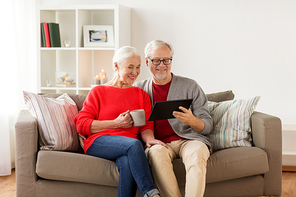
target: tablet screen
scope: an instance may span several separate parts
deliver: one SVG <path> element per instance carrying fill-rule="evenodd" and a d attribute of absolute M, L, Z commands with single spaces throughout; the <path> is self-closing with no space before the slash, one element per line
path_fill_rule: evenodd
<path fill-rule="evenodd" d="M 179 106 L 185 107 L 187 109 L 189 108 L 191 104 L 193 99 L 185 99 L 181 100 L 172 100 L 166 101 L 156 102 L 153 107 L 149 118 L 148 120 L 151 121 L 164 119 L 168 119 L 175 118 L 172 114 L 173 114 L 173 111 L 181 111 L 179 108 Z"/>

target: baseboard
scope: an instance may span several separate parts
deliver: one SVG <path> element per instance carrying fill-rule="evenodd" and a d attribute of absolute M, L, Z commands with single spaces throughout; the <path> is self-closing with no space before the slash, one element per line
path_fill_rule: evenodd
<path fill-rule="evenodd" d="M 296 172 L 296 166 L 282 166 L 282 171 L 289 171 Z"/>
<path fill-rule="evenodd" d="M 282 157 L 282 166 L 296 166 L 296 153 L 295 151 L 293 152 L 284 152 L 283 150 Z M 296 146 L 295 148 L 294 150 L 296 150 Z M 296 137 L 296 135 L 294 139 L 293 137 L 294 140 Z"/>

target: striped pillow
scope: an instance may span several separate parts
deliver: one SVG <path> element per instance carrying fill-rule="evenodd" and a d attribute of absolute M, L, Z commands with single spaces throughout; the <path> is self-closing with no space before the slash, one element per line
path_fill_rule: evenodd
<path fill-rule="evenodd" d="M 74 101 L 66 93 L 55 99 L 53 98 L 47 98 L 39 95 L 24 91 L 23 93 L 26 105 L 33 117 L 37 119 L 39 130 L 39 139 L 40 149 L 45 150 L 56 150 L 73 151 L 77 150 L 79 146 L 78 139 L 78 135 L 74 121 L 74 117 L 78 114 L 78 110 L 76 105 Z"/>
<path fill-rule="evenodd" d="M 213 142 L 213 149 L 216 150 L 228 148 L 232 147 L 247 146 L 252 146 L 251 140 L 252 142 L 251 135 L 251 128 L 250 119 L 260 98 L 259 96 L 258 96 L 248 100 L 241 100 L 243 99 L 220 102 L 220 103 L 208 101 L 209 106 L 209 110 L 213 120 L 213 129 L 210 136 Z"/>

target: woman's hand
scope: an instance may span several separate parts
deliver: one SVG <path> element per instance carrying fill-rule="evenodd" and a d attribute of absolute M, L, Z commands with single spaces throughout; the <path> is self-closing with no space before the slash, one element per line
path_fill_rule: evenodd
<path fill-rule="evenodd" d="M 132 126 L 133 122 L 128 109 L 128 111 L 121 114 L 115 119 L 113 120 L 94 120 L 92 121 L 90 130 L 91 134 L 97 133 L 105 130 L 123 128 L 129 128 Z"/>
<path fill-rule="evenodd" d="M 128 109 L 128 111 L 125 112 L 120 114 L 116 119 L 113 120 L 115 121 L 113 121 L 116 126 L 116 128 L 130 128 L 132 126 L 133 122 Z"/>

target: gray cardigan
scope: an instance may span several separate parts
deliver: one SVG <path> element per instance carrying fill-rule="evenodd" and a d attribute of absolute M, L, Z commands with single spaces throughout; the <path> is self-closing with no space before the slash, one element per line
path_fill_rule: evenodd
<path fill-rule="evenodd" d="M 199 133 L 194 130 L 188 125 L 183 124 L 182 122 L 175 118 L 173 119 L 168 119 L 169 122 L 175 133 L 181 137 L 187 139 L 192 139 L 201 141 L 206 144 L 209 148 L 209 149 L 212 154 L 212 143 L 209 135 L 212 129 L 213 122 L 208 109 L 208 105 L 207 98 L 205 94 L 201 88 L 197 83 L 197 82 L 191 79 L 175 75 L 172 74 L 172 79 L 170 87 L 168 94 L 167 100 L 189 99 L 193 99 L 192 106 L 191 104 L 191 109 L 194 115 L 205 122 L 205 127 L 203 131 Z M 153 103 L 154 105 L 153 99 L 152 82 L 152 78 L 135 83 L 134 85 L 139 87 L 145 90 L 149 94 L 151 101 L 153 107 Z"/>

